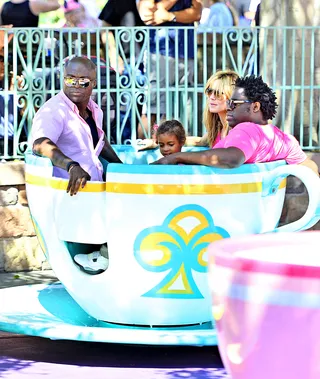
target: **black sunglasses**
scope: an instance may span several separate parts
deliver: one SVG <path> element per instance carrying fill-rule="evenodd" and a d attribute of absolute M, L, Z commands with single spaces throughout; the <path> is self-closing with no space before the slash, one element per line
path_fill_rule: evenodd
<path fill-rule="evenodd" d="M 246 100 L 235 100 L 231 99 L 226 101 L 227 107 L 228 108 L 232 110 L 233 110 L 239 105 L 246 103 L 251 103 L 254 101 Z"/>

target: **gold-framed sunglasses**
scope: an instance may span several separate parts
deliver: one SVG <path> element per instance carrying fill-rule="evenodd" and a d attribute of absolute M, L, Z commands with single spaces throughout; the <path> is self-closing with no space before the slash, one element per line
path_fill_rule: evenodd
<path fill-rule="evenodd" d="M 253 101 L 247 100 L 237 100 L 229 99 L 231 100 L 226 100 L 227 108 L 228 109 L 234 110 L 237 106 L 245 103 L 253 103 Z"/>
<path fill-rule="evenodd" d="M 65 83 L 67 87 L 76 87 L 77 85 L 82 88 L 86 88 L 90 86 L 91 80 L 87 78 L 78 78 L 68 77 L 64 77 L 64 83 Z"/>
<path fill-rule="evenodd" d="M 224 95 L 224 93 L 218 90 L 213 89 L 209 87 L 205 90 L 205 94 L 209 97 L 213 94 L 216 99 L 222 99 Z"/>

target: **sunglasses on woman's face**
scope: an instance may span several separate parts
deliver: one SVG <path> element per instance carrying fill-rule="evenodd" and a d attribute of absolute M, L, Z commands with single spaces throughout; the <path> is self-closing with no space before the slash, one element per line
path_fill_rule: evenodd
<path fill-rule="evenodd" d="M 78 85 L 82 88 L 86 88 L 90 86 L 91 80 L 87 78 L 78 78 L 68 77 L 64 77 L 64 81 L 67 87 L 75 87 Z"/>
<path fill-rule="evenodd" d="M 224 93 L 217 90 L 211 88 L 207 88 L 205 91 L 206 94 L 209 98 L 212 94 L 216 99 L 222 99 L 224 95 Z"/>

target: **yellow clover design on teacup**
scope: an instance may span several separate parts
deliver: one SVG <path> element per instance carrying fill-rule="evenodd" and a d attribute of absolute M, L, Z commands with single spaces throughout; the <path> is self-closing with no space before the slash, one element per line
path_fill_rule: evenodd
<path fill-rule="evenodd" d="M 210 213 L 204 208 L 198 205 L 192 204 L 178 207 L 169 214 L 161 225 L 149 227 L 141 231 L 136 238 L 134 245 L 134 255 L 140 265 L 145 269 L 149 271 L 158 273 L 168 271 L 168 273 L 159 284 L 141 296 L 151 297 L 172 298 L 203 298 L 203 296 L 198 288 L 193 276 L 193 271 L 204 273 L 207 271 L 207 262 L 205 258 L 205 254 L 209 244 L 217 240 L 230 237 L 229 233 L 224 229 L 215 225 Z M 179 282 L 179 288 L 176 287 Z"/>

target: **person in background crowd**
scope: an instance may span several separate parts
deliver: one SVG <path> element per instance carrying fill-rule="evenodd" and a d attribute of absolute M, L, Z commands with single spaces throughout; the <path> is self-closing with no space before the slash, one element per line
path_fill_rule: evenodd
<path fill-rule="evenodd" d="M 203 8 L 202 14 L 197 31 L 199 34 L 205 30 L 204 27 L 214 28 L 221 27 L 228 27 L 237 26 L 239 21 L 236 11 L 230 3 L 223 0 L 210 0 L 211 5 L 207 8 Z"/>
<path fill-rule="evenodd" d="M 76 0 L 64 0 L 64 13 L 66 21 L 64 27 L 79 27 L 84 28 L 97 27 L 102 25 L 97 18 L 93 18 L 88 14 L 84 5 L 80 3 Z"/>
<path fill-rule="evenodd" d="M 136 0 L 108 0 L 101 12 L 98 18 L 103 22 L 103 26 L 110 27 L 127 27 L 144 26 L 137 9 Z M 108 53 L 110 61 L 110 64 L 120 75 L 126 70 L 125 63 L 127 63 L 127 69 L 130 64 L 134 64 L 139 58 L 143 42 L 143 37 L 140 42 L 135 41 L 134 44 L 134 57 L 130 57 L 130 41 L 119 41 L 119 42 L 123 49 L 124 53 L 124 58 L 119 51 L 116 50 L 116 45 L 114 32 L 109 32 L 107 38 L 105 32 L 102 36 L 102 41 L 106 44 L 108 38 L 108 46 L 109 50 Z M 143 67 L 140 65 L 139 69 L 143 72 Z"/>
<path fill-rule="evenodd" d="M 251 0 L 250 6 L 249 8 L 249 12 L 251 12 L 250 18 L 251 16 L 252 18 L 252 26 L 259 26 L 260 24 L 260 12 L 261 0 Z"/>
<path fill-rule="evenodd" d="M 4 52 L 5 40 L 5 36 L 6 32 L 4 30 L 0 30 L 0 55 L 3 56 Z M 8 25 L 1 25 L 1 28 L 10 29 L 14 26 L 11 24 Z M 8 34 L 8 44 L 13 39 L 14 35 L 12 34 Z M 8 31 L 9 33 L 9 30 Z"/>
<path fill-rule="evenodd" d="M 56 10 L 60 8 L 59 0 L 11 0 L 4 3 L 0 9 L 1 25 L 7 25 L 11 24 L 15 27 L 38 27 L 40 14 Z"/>
<path fill-rule="evenodd" d="M 97 3 L 97 1 L 89 0 L 81 0 L 81 4 L 85 7 L 86 11 L 87 14 L 91 17 L 95 19 L 97 19 L 100 13 L 100 9 Z"/>
<path fill-rule="evenodd" d="M 111 131 L 111 136 L 115 143 L 120 143 L 132 138 L 132 133 L 136 134 L 137 127 L 142 110 L 143 95 L 132 96 L 132 80 L 139 86 L 143 86 L 146 80 L 144 74 L 144 66 L 141 52 L 144 41 L 145 33 L 135 30 L 134 32 L 128 28 L 139 26 L 144 26 L 137 9 L 136 0 L 108 0 L 100 13 L 99 18 L 105 27 L 119 27 L 124 28 L 116 31 L 102 32 L 101 38 L 104 46 L 108 48 L 108 54 L 110 65 L 119 75 L 122 91 L 116 94 L 116 106 L 120 108 L 119 117 L 122 132 L 120 136 Z M 131 99 L 132 104 L 126 103 L 120 104 L 126 97 Z M 102 107 L 104 111 L 105 117 L 109 117 L 109 110 Z M 129 50 L 133 47 L 132 54 Z"/>
<path fill-rule="evenodd" d="M 177 29 L 174 27 L 181 27 L 194 26 L 195 22 L 200 20 L 202 8 L 202 0 L 142 0 L 138 2 L 138 8 L 142 20 L 146 25 L 162 27 L 156 30 L 152 28 L 149 33 L 150 39 L 149 38 L 150 53 L 147 58 L 149 77 L 150 93 L 151 97 L 150 102 L 151 122 L 148 126 L 148 119 L 146 115 L 146 109 L 144 110 L 143 125 L 140 125 L 138 132 L 138 138 L 144 138 L 149 134 L 149 130 L 156 120 L 157 105 L 160 107 L 160 117 L 165 119 L 166 97 L 164 92 L 160 92 L 160 104 L 157 104 L 157 96 L 155 89 L 156 85 L 162 89 L 165 89 L 167 83 L 170 87 L 176 85 L 176 81 L 181 84 L 187 81 L 191 84 L 193 83 L 194 59 L 194 29 Z M 187 39 L 187 47 L 185 50 L 185 39 Z M 169 78 L 166 70 L 168 69 Z"/>
<path fill-rule="evenodd" d="M 15 130 L 14 126 L 15 120 L 14 121 L 15 106 L 16 108 L 17 121 L 20 123 L 23 110 L 17 106 L 18 102 L 13 93 L 9 94 L 8 91 L 14 91 L 14 79 L 12 73 L 8 71 L 8 81 L 5 80 L 5 59 L 4 55 L 5 35 L 5 31 L 1 30 L 0 33 L 0 155 L 4 154 L 5 139 L 8 139 L 8 154 L 12 156 L 13 150 L 13 139 Z M 23 136 L 22 139 L 27 139 L 27 129 L 24 123 L 21 132 Z M 23 81 L 22 77 L 17 76 L 15 79 L 17 82 L 17 86 L 20 87 Z M 8 43 L 12 40 L 14 36 L 12 33 L 7 36 Z M 13 25 L 3 25 L 2 28 L 11 29 Z M 7 112 L 4 110 L 7 105 Z"/>
<path fill-rule="evenodd" d="M 250 13 L 250 6 L 251 0 L 231 0 L 231 3 L 235 9 L 237 13 L 239 20 L 239 21 L 238 25 L 244 27 L 248 27 L 250 26 L 253 19 L 254 19 L 254 14 L 253 16 L 251 11 Z"/>

